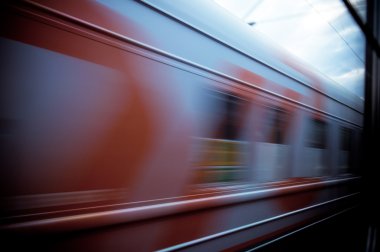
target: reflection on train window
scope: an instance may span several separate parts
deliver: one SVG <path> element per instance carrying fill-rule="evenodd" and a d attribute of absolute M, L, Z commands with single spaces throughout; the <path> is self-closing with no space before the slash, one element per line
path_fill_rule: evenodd
<path fill-rule="evenodd" d="M 247 142 L 241 140 L 242 136 L 241 129 L 247 106 L 247 102 L 235 96 L 223 93 L 209 91 L 205 97 L 207 105 L 202 110 L 203 115 L 201 123 L 205 125 L 203 133 L 200 137 L 194 138 L 194 155 L 192 160 L 196 175 L 196 184 L 218 185 L 235 183 L 240 182 L 244 179 L 244 173 L 246 170 L 246 162 Z"/>
<path fill-rule="evenodd" d="M 258 141 L 255 145 L 255 151 L 256 151 L 254 168 L 255 178 L 258 181 L 263 182 L 281 180 L 289 177 L 289 169 L 290 146 L 286 142 L 287 132 L 290 116 L 288 112 L 281 108 L 277 107 L 265 107 L 264 119 L 261 128 Z"/>
<path fill-rule="evenodd" d="M 340 130 L 340 138 L 339 159 L 339 172 L 342 173 L 348 173 L 351 168 L 352 163 L 350 159 L 351 158 L 353 134 L 353 130 L 350 129 L 345 127 L 341 127 Z"/>
<path fill-rule="evenodd" d="M 305 170 L 306 168 L 308 176 L 322 176 L 327 174 L 327 158 L 326 154 L 327 144 L 327 125 L 324 121 L 314 118 L 310 120 L 309 126 L 307 132 L 306 146 L 304 156 L 305 159 L 303 163 Z"/>

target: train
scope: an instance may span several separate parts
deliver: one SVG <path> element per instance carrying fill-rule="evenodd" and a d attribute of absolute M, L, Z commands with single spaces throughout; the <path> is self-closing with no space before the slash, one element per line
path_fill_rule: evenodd
<path fill-rule="evenodd" d="M 126 0 L 87 0 L 73 1 L 24 0 L 1 2 L 1 138 L 2 166 L 0 170 L 1 198 L 1 237 L 12 245 L 57 251 L 239 251 L 254 248 L 292 232 L 355 209 L 360 204 L 361 180 L 360 165 L 363 122 L 363 100 L 283 50 L 212 1 Z"/>

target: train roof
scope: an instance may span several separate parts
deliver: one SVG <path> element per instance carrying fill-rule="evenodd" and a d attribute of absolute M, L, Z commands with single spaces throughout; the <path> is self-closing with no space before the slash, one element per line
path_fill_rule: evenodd
<path fill-rule="evenodd" d="M 212 73 L 234 78 L 229 69 L 224 69 L 226 63 L 259 75 L 281 86 L 302 92 L 310 88 L 350 107 L 357 112 L 363 113 L 364 100 L 341 85 L 333 81 L 284 50 L 260 33 L 256 31 L 212 0 L 177 1 L 169 0 L 150 0 L 132 1 L 116 0 L 110 1 L 106 0 L 88 1 L 79 2 L 75 4 L 63 1 L 28 0 L 27 3 L 59 16 L 73 20 L 91 28 L 156 52 L 192 65 Z M 254 86 L 258 83 L 249 83 Z"/>

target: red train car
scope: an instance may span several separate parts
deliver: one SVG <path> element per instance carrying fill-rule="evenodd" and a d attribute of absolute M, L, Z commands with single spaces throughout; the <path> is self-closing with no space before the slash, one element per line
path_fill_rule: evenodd
<path fill-rule="evenodd" d="M 238 250 L 256 246 L 266 241 L 351 210 L 358 205 L 360 195 L 357 165 L 364 101 L 307 68 L 274 46 L 211 2 L 143 1 L 64 1 L 28 0 L 2 3 L 1 14 L 1 83 L 2 157 L 1 181 L 2 213 L 0 227 L 3 237 L 15 241 L 14 246 L 35 246 L 42 249 L 108 251 Z"/>

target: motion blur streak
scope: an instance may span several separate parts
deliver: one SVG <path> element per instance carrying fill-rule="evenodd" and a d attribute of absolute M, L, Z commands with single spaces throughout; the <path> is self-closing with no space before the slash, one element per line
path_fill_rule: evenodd
<path fill-rule="evenodd" d="M 1 144 L 4 163 L 0 171 L 2 203 L 0 229 L 7 241 L 16 249 L 22 247 L 63 251 L 73 250 L 110 251 L 152 251 L 178 248 L 199 251 L 235 250 L 253 246 L 352 208 L 359 201 L 358 150 L 362 128 L 363 100 L 307 68 L 257 34 L 212 1 L 81 1 L 30 0 L 1 4 Z"/>

